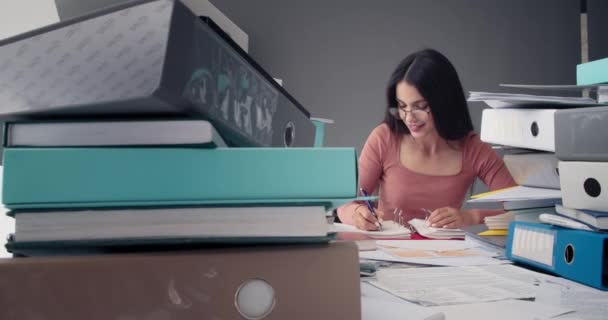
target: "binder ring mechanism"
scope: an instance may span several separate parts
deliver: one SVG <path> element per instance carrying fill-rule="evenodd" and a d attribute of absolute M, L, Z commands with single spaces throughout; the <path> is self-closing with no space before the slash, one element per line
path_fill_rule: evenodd
<path fill-rule="evenodd" d="M 252 278 L 243 281 L 235 293 L 234 302 L 236 308 L 242 317 L 248 320 L 260 320 L 266 318 L 271 313 L 275 306 L 276 302 L 276 297 L 274 288 L 266 281 L 262 279 Z"/>
<path fill-rule="evenodd" d="M 568 244 L 565 248 L 564 253 L 564 259 L 567 264 L 571 264 L 574 260 L 575 256 L 574 247 L 572 244 Z"/>
<path fill-rule="evenodd" d="M 295 140 L 295 125 L 293 122 L 289 121 L 285 126 L 284 131 L 284 145 L 287 147 L 291 147 L 293 144 Z"/>
<path fill-rule="evenodd" d="M 539 133 L 539 127 L 537 122 L 535 120 L 531 125 L 530 130 L 533 137 L 537 137 Z"/>

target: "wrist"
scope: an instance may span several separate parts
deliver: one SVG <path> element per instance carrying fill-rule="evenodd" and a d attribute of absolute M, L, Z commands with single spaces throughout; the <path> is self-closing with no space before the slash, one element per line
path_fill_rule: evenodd
<path fill-rule="evenodd" d="M 361 207 L 365 206 L 362 204 L 360 204 L 356 206 L 353 211 L 351 215 L 352 218 L 354 218 L 356 214 L 358 214 L 357 210 Z"/>
<path fill-rule="evenodd" d="M 365 205 L 362 204 L 358 204 L 357 207 L 356 205 L 350 215 L 350 222 L 349 224 L 355 225 L 356 221 L 356 215 L 358 214 L 357 210 L 361 207 Z"/>
<path fill-rule="evenodd" d="M 483 223 L 480 211 L 478 210 L 472 209 L 474 210 L 468 210 L 463 212 L 465 225 L 470 225 L 481 224 Z"/>

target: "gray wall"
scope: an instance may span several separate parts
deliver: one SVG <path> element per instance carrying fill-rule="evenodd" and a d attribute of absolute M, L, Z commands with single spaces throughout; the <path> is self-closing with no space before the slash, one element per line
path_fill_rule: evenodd
<path fill-rule="evenodd" d="M 327 130 L 327 144 L 331 146 L 362 146 L 367 135 L 382 119 L 384 108 L 384 87 L 390 73 L 399 61 L 409 53 L 425 47 L 433 47 L 447 54 L 459 72 L 466 91 L 500 90 L 498 83 L 537 83 L 552 84 L 575 83 L 575 65 L 580 61 L 579 11 L 578 2 L 569 0 L 508 0 L 477 1 L 461 0 L 442 1 L 438 0 L 415 1 L 323 0 L 296 1 L 266 0 L 251 1 L 241 0 L 211 0 L 214 4 L 249 34 L 250 54 L 275 77 L 283 78 L 285 87 L 315 116 L 336 119 L 336 124 Z M 478 127 L 482 104 L 470 104 L 474 121 Z"/>
<path fill-rule="evenodd" d="M 587 0 L 588 22 L 588 28 L 589 58 L 590 61 L 606 58 L 608 57 L 608 39 L 607 35 L 608 27 L 608 1 L 604 0 Z"/>
<path fill-rule="evenodd" d="M 459 72 L 466 91 L 487 91 L 500 90 L 498 83 L 572 84 L 575 80 L 575 65 L 580 62 L 579 2 L 570 0 L 501 0 L 481 1 L 459 0 L 418 0 L 414 1 L 392 0 L 371 1 L 367 0 L 319 0 L 297 1 L 267 0 L 211 0 L 214 4 L 250 35 L 250 54 L 274 76 L 283 79 L 285 87 L 315 116 L 336 119 L 336 124 L 328 128 L 326 141 L 329 146 L 362 146 L 367 135 L 382 120 L 384 108 L 384 88 L 389 75 L 400 60 L 411 52 L 426 47 L 436 48 L 449 57 Z M 480 119 L 481 104 L 471 103 L 471 110 L 477 129 Z"/>
<path fill-rule="evenodd" d="M 400 60 L 413 51 L 427 47 L 436 48 L 449 57 L 459 72 L 466 91 L 507 91 L 498 87 L 498 83 L 572 84 L 575 80 L 575 66 L 580 60 L 579 2 L 571 0 L 488 0 L 484 1 L 462 0 L 377 0 L 309 0 L 305 1 L 263 0 L 210 0 L 249 35 L 250 55 L 275 77 L 283 79 L 285 88 L 315 116 L 334 119 L 336 123 L 327 129 L 326 144 L 330 146 L 355 146 L 360 150 L 368 134 L 382 120 L 384 108 L 384 87 L 389 75 Z M 56 0 L 61 19 L 65 19 L 91 10 L 126 0 Z M 481 103 L 471 103 L 471 109 L 474 122 L 479 128 Z"/>

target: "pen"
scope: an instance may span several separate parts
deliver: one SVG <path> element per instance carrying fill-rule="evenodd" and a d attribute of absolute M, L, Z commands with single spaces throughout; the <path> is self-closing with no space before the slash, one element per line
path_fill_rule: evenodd
<path fill-rule="evenodd" d="M 377 224 L 376 225 L 379 229 L 381 232 L 383 228 L 381 223 L 370 201 L 369 200 L 365 200 L 365 203 L 372 214 L 377 220 Z M 363 188 L 361 188 L 359 189 L 362 196 L 367 197 L 369 196 Z"/>

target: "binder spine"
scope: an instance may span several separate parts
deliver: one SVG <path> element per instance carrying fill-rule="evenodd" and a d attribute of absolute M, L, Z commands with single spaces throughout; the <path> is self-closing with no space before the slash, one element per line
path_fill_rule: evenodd
<path fill-rule="evenodd" d="M 606 143 L 606 137 L 608 137 L 608 108 L 604 107 L 594 107 L 592 108 L 582 108 L 559 110 L 555 113 L 555 128 L 556 126 L 555 139 L 556 155 L 558 159 L 566 161 L 608 161 L 608 143 Z"/>
<path fill-rule="evenodd" d="M 510 224 L 506 255 L 510 260 L 530 266 L 578 282 L 603 290 L 608 290 L 608 234 L 588 231 L 576 230 L 538 223 L 519 222 L 517 221 Z"/>
<path fill-rule="evenodd" d="M 527 154 L 508 154 L 503 157 L 504 163 L 518 185 L 533 187 L 556 189 L 560 189 L 558 161 L 554 154 L 548 153 L 529 153 Z"/>
<path fill-rule="evenodd" d="M 555 270 L 555 263 L 553 255 L 555 247 L 555 241 L 556 235 L 554 230 L 541 230 L 532 226 L 518 225 L 509 231 L 508 249 L 507 257 L 527 262 L 535 266 L 547 269 L 551 271 Z"/>
<path fill-rule="evenodd" d="M 482 115 L 481 140 L 490 143 L 499 144 L 514 147 L 533 149 L 552 152 L 555 152 L 554 131 L 554 109 L 484 109 Z"/>
<path fill-rule="evenodd" d="M 601 211 L 605 212 L 608 211 L 608 162 L 593 162 L 571 161 L 559 161 L 560 180 L 560 184 L 562 188 L 563 197 L 563 205 L 568 208 Z"/>

